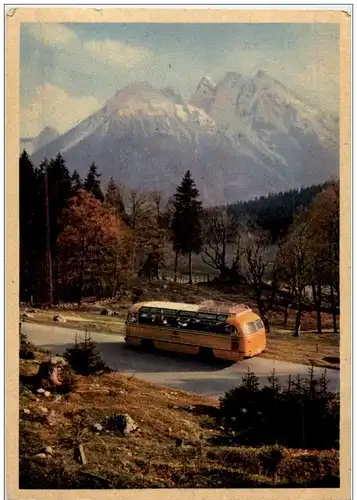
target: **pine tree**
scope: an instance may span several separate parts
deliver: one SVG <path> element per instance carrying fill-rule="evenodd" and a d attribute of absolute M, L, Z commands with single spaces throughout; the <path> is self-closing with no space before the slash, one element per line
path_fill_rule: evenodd
<path fill-rule="evenodd" d="M 115 215 L 121 215 L 125 214 L 125 209 L 122 195 L 112 176 L 109 181 L 105 195 L 105 202 L 109 207 L 113 208 Z"/>
<path fill-rule="evenodd" d="M 75 341 L 75 346 L 66 350 L 64 356 L 73 370 L 79 374 L 87 376 L 97 372 L 109 371 L 100 354 L 95 343 L 92 340 L 91 336 L 86 331 L 84 339 L 78 340 L 76 336 Z"/>
<path fill-rule="evenodd" d="M 30 300 L 35 290 L 37 267 L 37 261 L 44 254 L 41 251 L 41 243 L 43 240 L 43 230 L 38 223 L 40 219 L 43 227 L 43 218 L 39 217 L 40 199 L 43 203 L 43 199 L 39 195 L 39 189 L 37 173 L 26 151 L 24 150 L 19 161 L 19 200 L 20 218 L 19 222 L 20 226 L 20 299 L 26 301 Z"/>
<path fill-rule="evenodd" d="M 189 169 L 185 174 L 181 183 L 177 188 L 173 201 L 174 211 L 171 229 L 172 229 L 172 236 L 173 246 L 176 252 L 176 263 L 178 253 L 189 256 L 189 283 L 192 284 L 192 253 L 199 253 L 202 245 L 202 230 L 201 226 L 202 204 L 198 199 L 199 193 L 194 181 L 191 176 Z"/>
<path fill-rule="evenodd" d="M 83 188 L 83 182 L 77 170 L 74 170 L 72 175 L 71 178 L 72 192 L 72 196 L 75 196 L 78 192 L 79 190 Z"/>
<path fill-rule="evenodd" d="M 94 162 L 89 166 L 89 171 L 85 180 L 84 185 L 84 189 L 90 193 L 92 193 L 99 201 L 103 202 L 104 200 L 104 196 L 101 189 L 100 184 L 99 178 L 102 176 L 98 172 L 97 167 Z"/>

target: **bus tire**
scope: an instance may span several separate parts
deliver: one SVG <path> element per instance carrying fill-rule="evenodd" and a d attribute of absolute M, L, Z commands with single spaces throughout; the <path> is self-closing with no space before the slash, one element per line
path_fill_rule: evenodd
<path fill-rule="evenodd" d="M 154 345 L 152 340 L 150 339 L 142 339 L 141 342 L 141 348 L 146 352 L 152 352 L 154 349 Z"/>
<path fill-rule="evenodd" d="M 201 347 L 199 350 L 199 358 L 205 362 L 209 362 L 214 360 L 215 356 L 214 356 L 212 348 L 205 347 Z"/>

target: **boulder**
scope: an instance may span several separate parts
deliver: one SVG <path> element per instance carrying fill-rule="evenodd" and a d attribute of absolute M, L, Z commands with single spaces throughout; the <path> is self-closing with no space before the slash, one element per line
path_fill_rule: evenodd
<path fill-rule="evenodd" d="M 111 309 L 107 308 L 104 308 L 102 309 L 100 314 L 102 315 L 106 315 L 111 316 L 113 315 L 113 311 Z"/>
<path fill-rule="evenodd" d="M 56 365 L 54 366 L 63 365 L 68 365 L 68 362 L 63 357 L 59 356 L 53 356 L 55 357 L 51 357 L 50 362 L 51 365 Z"/>
<path fill-rule="evenodd" d="M 119 415 L 112 416 L 109 421 L 110 427 L 114 428 L 124 435 L 127 435 L 139 429 L 138 425 L 135 422 L 128 414 L 117 414 Z"/>
<path fill-rule="evenodd" d="M 70 367 L 67 361 L 63 358 L 59 356 L 51 357 L 49 361 L 45 361 L 40 364 L 37 376 L 41 390 L 36 391 L 43 394 L 46 398 L 50 396 L 50 391 L 69 383 L 71 376 Z"/>
<path fill-rule="evenodd" d="M 24 312 L 22 316 L 24 322 L 27 319 L 32 319 L 36 316 L 32 313 L 26 312 Z"/>
<path fill-rule="evenodd" d="M 53 321 L 56 322 L 66 323 L 66 319 L 62 316 L 58 314 L 53 317 Z"/>
<path fill-rule="evenodd" d="M 37 462 L 46 462 L 48 458 L 48 455 L 45 453 L 37 453 L 31 457 L 31 459 Z"/>
<path fill-rule="evenodd" d="M 103 426 L 99 423 L 95 423 L 93 426 L 93 429 L 97 432 L 101 432 L 103 430 Z"/>

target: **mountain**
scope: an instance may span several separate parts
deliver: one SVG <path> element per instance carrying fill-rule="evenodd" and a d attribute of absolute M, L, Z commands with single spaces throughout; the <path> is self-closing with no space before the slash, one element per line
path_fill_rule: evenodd
<path fill-rule="evenodd" d="M 237 150 L 240 158 L 245 158 L 247 164 L 253 162 L 266 178 L 269 186 L 276 184 L 275 192 L 280 184 L 286 188 L 320 183 L 338 172 L 339 154 L 339 144 L 338 121 L 316 109 L 293 94 L 280 82 L 272 78 L 263 71 L 258 71 L 254 77 L 248 78 L 234 72 L 227 73 L 224 78 L 216 85 L 210 80 L 203 78 L 189 102 L 205 110 L 214 120 L 219 131 L 230 139 Z"/>
<path fill-rule="evenodd" d="M 237 153 L 225 136 L 218 131 L 214 120 L 202 110 L 190 105 L 177 103 L 178 99 L 172 92 L 156 90 L 146 83 L 137 83 L 124 88 L 118 92 L 107 102 L 105 106 L 70 130 L 34 153 L 32 158 L 36 165 L 45 157 L 52 158 L 60 151 L 70 167 L 85 175 L 91 162 L 95 161 L 103 175 L 104 180 L 112 176 L 130 187 L 148 189 L 157 188 L 169 193 L 173 191 L 187 169 L 191 169 L 199 187 L 203 198 L 207 202 L 213 199 L 224 200 L 226 183 L 221 183 L 222 178 L 228 182 L 237 176 Z"/>
<path fill-rule="evenodd" d="M 55 128 L 47 126 L 40 133 L 37 137 L 31 138 L 20 138 L 20 151 L 21 153 L 25 148 L 28 154 L 32 154 L 39 149 L 40 149 L 57 138 L 60 134 Z"/>
<path fill-rule="evenodd" d="M 33 153 L 32 158 L 37 165 L 45 157 L 54 157 L 60 150 L 70 167 L 85 175 L 94 160 L 102 173 L 104 182 L 111 176 L 132 188 L 159 189 L 168 193 L 172 192 L 187 169 L 191 170 L 205 203 L 227 203 L 301 186 L 323 182 L 338 172 L 339 156 L 338 121 L 298 98 L 280 82 L 261 71 L 252 77 L 246 77 L 234 72 L 227 73 L 217 84 L 207 77 L 202 78 L 188 103 L 171 89 L 158 90 L 146 83 L 135 83 L 120 90 L 98 111 L 64 134 L 47 143 Z"/>

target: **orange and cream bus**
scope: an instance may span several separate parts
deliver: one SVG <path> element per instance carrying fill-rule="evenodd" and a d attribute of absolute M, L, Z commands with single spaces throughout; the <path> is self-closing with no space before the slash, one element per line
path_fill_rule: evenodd
<path fill-rule="evenodd" d="M 126 322 L 126 333 L 125 340 L 128 345 L 140 346 L 147 350 L 157 349 L 178 352 L 188 354 L 198 354 L 205 359 L 218 358 L 228 360 L 237 361 L 246 357 L 252 357 L 261 353 L 266 349 L 266 334 L 263 322 L 260 317 L 245 305 L 239 305 L 233 306 L 207 301 L 200 304 L 191 304 L 161 301 L 138 302 L 130 308 Z"/>

